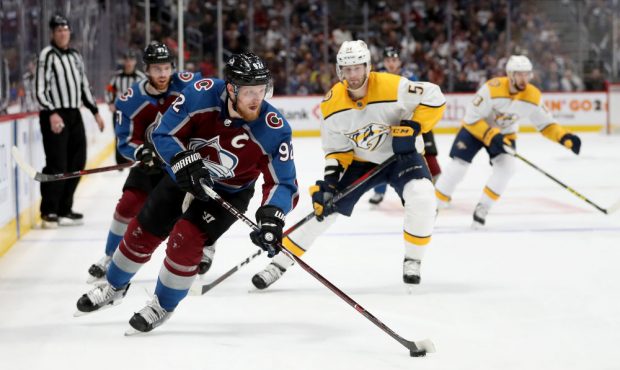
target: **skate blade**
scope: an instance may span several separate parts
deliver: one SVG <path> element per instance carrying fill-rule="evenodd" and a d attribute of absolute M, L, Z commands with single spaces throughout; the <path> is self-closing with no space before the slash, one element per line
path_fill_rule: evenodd
<path fill-rule="evenodd" d="M 79 317 L 91 314 L 96 312 L 100 312 L 110 308 L 114 306 L 118 305 L 122 302 L 122 298 L 110 304 L 108 304 L 96 310 L 88 312 L 76 311 L 73 316 L 75 317 Z"/>
<path fill-rule="evenodd" d="M 128 337 L 141 335 L 142 334 L 146 334 L 146 332 L 139 331 L 132 327 L 130 327 L 125 331 L 124 336 Z"/>
<path fill-rule="evenodd" d="M 93 276 L 89 276 L 86 282 L 87 282 L 87 284 L 95 285 L 106 282 L 106 276 L 99 278 Z"/>
<path fill-rule="evenodd" d="M 474 221 L 471 226 L 472 229 L 475 230 L 485 230 L 485 225 L 482 224 Z"/>

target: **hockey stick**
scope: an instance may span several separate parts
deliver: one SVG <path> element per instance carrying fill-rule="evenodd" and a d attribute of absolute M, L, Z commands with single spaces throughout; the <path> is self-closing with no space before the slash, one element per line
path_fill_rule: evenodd
<path fill-rule="evenodd" d="M 426 339 L 421 341 L 416 342 L 407 340 L 396 333 L 359 304 L 306 263 L 287 249 L 280 243 L 278 246 L 287 256 L 293 260 L 306 271 L 362 315 L 410 351 L 410 356 L 415 357 L 425 356 L 427 352 L 431 353 L 435 351 L 434 345 L 430 339 Z M 255 231 L 259 231 L 258 226 L 224 199 L 216 192 L 208 186 L 202 179 L 201 184 L 208 196 L 217 202 L 234 216 Z"/>
<path fill-rule="evenodd" d="M 133 162 L 129 162 L 116 165 L 76 171 L 57 174 L 45 174 L 37 171 L 29 164 L 25 160 L 16 146 L 12 146 L 12 155 L 20 169 L 24 171 L 28 176 L 36 181 L 42 182 L 59 181 L 91 174 L 121 169 L 134 166 L 140 163 L 139 161 Z"/>
<path fill-rule="evenodd" d="M 395 155 L 371 169 L 343 190 L 335 195 L 333 199 L 334 203 L 345 197 L 358 188 L 369 179 L 375 176 L 377 173 L 385 168 L 395 161 L 396 157 Z M 258 252 L 248 257 L 240 263 L 210 283 L 201 285 L 193 286 L 189 292 L 193 295 L 202 295 L 209 291 L 241 268 L 243 266 L 248 264 L 254 258 L 261 254 L 262 250 L 259 250 Z M 314 217 L 314 213 L 312 212 L 290 227 L 284 232 L 283 236 L 286 236 L 310 220 Z"/>
<path fill-rule="evenodd" d="M 258 249 L 255 253 L 248 257 L 244 260 L 213 281 L 209 283 L 202 285 L 193 285 L 190 289 L 190 295 L 202 295 L 216 286 L 233 274 L 245 265 L 249 264 L 253 259 L 260 255 L 263 251 L 262 249 Z"/>
<path fill-rule="evenodd" d="M 615 203 L 610 207 L 606 209 L 601 207 L 583 195 L 564 183 L 542 169 L 536 165 L 519 154 L 512 148 L 508 146 L 504 146 L 507 153 L 514 156 L 546 176 L 573 194 L 587 203 L 594 207 L 601 212 L 605 214 L 610 214 L 614 212 L 620 208 L 620 200 Z"/>

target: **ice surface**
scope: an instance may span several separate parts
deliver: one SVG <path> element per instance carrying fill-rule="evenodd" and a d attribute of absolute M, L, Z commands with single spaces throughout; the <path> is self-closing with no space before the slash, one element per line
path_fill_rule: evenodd
<path fill-rule="evenodd" d="M 282 279 L 263 293 L 251 289 L 250 277 L 269 262 L 263 255 L 202 297 L 188 297 L 165 325 L 146 335 L 123 337 L 132 313 L 142 308 L 152 293 L 164 253 L 163 246 L 137 275 L 123 303 L 108 310 L 74 319 L 75 301 L 90 288 L 85 282 L 89 265 L 101 258 L 111 216 L 127 171 L 93 175 L 82 180 L 74 209 L 85 213 L 84 227 L 31 231 L 0 260 L 0 369 L 8 369 L 322 369 L 619 369 L 620 357 L 620 213 L 606 216 L 523 163 L 500 202 L 490 212 L 484 232 L 470 229 L 471 215 L 489 173 L 488 157 L 482 152 L 454 196 L 454 207 L 439 214 L 432 243 L 422 265 L 422 284 L 409 295 L 402 282 L 402 209 L 395 193 L 390 189 L 384 203 L 372 209 L 364 197 L 351 218 L 341 217 L 303 259 L 399 334 L 409 340 L 433 339 L 438 351 L 424 358 L 410 358 L 407 350 L 360 315 L 298 267 L 290 269 Z M 517 145 L 521 154 L 605 208 L 620 198 L 620 138 L 582 133 L 582 154 L 577 156 L 537 134 L 522 134 Z M 307 187 L 322 175 L 323 157 L 318 138 L 294 140 L 301 198 L 298 207 L 288 218 L 291 225 L 311 211 Z M 204 280 L 209 282 L 254 252 L 246 226 L 239 222 L 219 241 L 213 267 Z M 437 135 L 441 164 L 445 166 L 453 135 Z M 255 198 L 247 215 L 253 215 L 258 202 Z"/>

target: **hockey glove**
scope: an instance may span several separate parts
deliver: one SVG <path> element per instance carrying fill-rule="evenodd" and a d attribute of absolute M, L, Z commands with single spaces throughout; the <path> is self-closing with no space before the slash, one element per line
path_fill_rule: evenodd
<path fill-rule="evenodd" d="M 250 237 L 253 243 L 268 253 L 268 257 L 273 257 L 280 252 L 280 246 L 282 241 L 283 231 L 283 227 L 285 223 L 285 216 L 283 211 L 274 206 L 266 205 L 259 208 L 258 209 L 255 216 L 259 229 L 250 233 Z"/>
<path fill-rule="evenodd" d="M 147 142 L 141 145 L 135 150 L 134 155 L 136 159 L 141 162 L 140 167 L 144 170 L 149 174 L 153 174 L 158 173 L 161 167 L 162 162 L 161 161 L 155 152 L 152 144 Z"/>
<path fill-rule="evenodd" d="M 322 180 L 318 180 L 315 185 L 311 186 L 309 190 L 312 199 L 315 217 L 319 221 L 323 221 L 324 218 L 337 211 L 337 207 L 333 201 L 335 191 L 335 187 L 327 182 Z"/>
<path fill-rule="evenodd" d="M 508 154 L 504 146 L 514 147 L 514 143 L 510 140 L 500 133 L 497 133 L 491 140 L 488 149 L 489 154 L 491 158 L 493 158 L 498 155 L 503 154 Z"/>
<path fill-rule="evenodd" d="M 392 126 L 391 131 L 393 138 L 392 145 L 394 153 L 400 156 L 405 156 L 418 151 L 417 150 L 415 145 L 417 136 L 421 133 L 421 126 L 418 122 L 407 120 L 402 120 L 399 126 Z"/>
<path fill-rule="evenodd" d="M 181 190 L 188 192 L 200 199 L 205 200 L 209 198 L 208 196 L 202 187 L 200 180 L 205 179 L 209 187 L 213 187 L 213 180 L 199 153 L 192 150 L 187 150 L 178 153 L 171 159 L 171 166 L 172 170 L 175 175 L 177 184 Z"/>
<path fill-rule="evenodd" d="M 579 154 L 581 145 L 581 141 L 579 137 L 573 134 L 569 133 L 567 133 L 560 139 L 560 143 L 572 151 L 577 155 Z"/>

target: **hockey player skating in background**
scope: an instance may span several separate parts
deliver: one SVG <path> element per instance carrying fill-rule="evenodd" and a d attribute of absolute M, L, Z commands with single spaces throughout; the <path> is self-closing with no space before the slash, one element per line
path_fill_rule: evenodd
<path fill-rule="evenodd" d="M 117 204 L 106 242 L 105 255 L 88 269 L 91 282 L 104 277 L 114 252 L 120 242 L 130 220 L 136 216 L 144 204 L 148 195 L 161 179 L 166 175 L 157 156 L 154 152 L 149 136 L 154 127 L 158 115 L 163 114 L 184 88 L 201 78 L 200 74 L 185 72 L 174 72 L 174 58 L 166 45 L 158 42 L 153 42 L 144 49 L 143 60 L 148 79 L 135 82 L 115 102 L 115 130 L 118 141 L 118 151 L 129 160 L 141 160 L 142 164 L 131 169 L 123 187 L 123 193 Z M 213 257 L 213 246 L 208 246 L 205 250 L 203 266 L 208 262 L 209 267 Z"/>
<path fill-rule="evenodd" d="M 403 76 L 411 81 L 419 81 L 416 75 L 411 72 L 402 68 L 402 62 L 400 58 L 400 53 L 398 49 L 389 45 L 383 52 L 383 65 L 386 72 Z M 422 134 L 425 148 L 424 151 L 424 156 L 430 171 L 432 178 L 434 183 L 441 172 L 441 169 L 437 160 L 437 154 L 438 154 L 433 132 L 432 130 Z M 372 204 L 378 204 L 382 202 L 387 189 L 387 184 L 382 184 L 374 188 L 374 193 L 368 201 Z"/>
<path fill-rule="evenodd" d="M 324 178 L 310 188 L 316 218 L 309 221 L 289 234 L 283 242 L 288 249 L 300 257 L 307 250 L 318 236 L 335 221 L 337 213 L 350 216 L 356 203 L 363 194 L 378 184 L 389 183 L 400 197 L 405 209 L 403 230 L 404 248 L 403 279 L 406 284 L 420 284 L 420 264 L 431 238 L 436 212 L 436 204 L 430 172 L 421 153 L 424 146 L 421 134 L 430 131 L 442 116 L 446 101 L 438 85 L 426 82 L 413 82 L 394 74 L 371 72 L 370 53 L 365 43 L 358 40 L 343 43 L 337 55 L 337 70 L 340 81 L 326 95 L 321 105 L 322 120 L 321 137 L 326 160 Z M 253 276 L 252 283 L 259 289 L 264 289 L 274 283 L 294 262 L 281 253 L 264 270 Z M 376 165 L 383 162 L 395 153 L 398 160 L 334 205 L 332 201 L 334 194 L 348 186 Z"/>
<path fill-rule="evenodd" d="M 253 54 L 232 55 L 225 68 L 226 82 L 216 79 L 203 79 L 187 87 L 164 115 L 152 135 L 156 150 L 176 179 L 176 184 L 168 177 L 164 178 L 151 195 L 139 216 L 131 221 L 120 245 L 113 257 L 107 276 L 108 283 L 92 290 L 77 300 L 78 311 L 90 312 L 119 302 L 126 293 L 131 279 L 166 236 L 159 228 L 165 229 L 174 224 L 168 242 L 165 261 L 160 271 L 153 300 L 131 318 L 130 325 L 136 330 L 143 332 L 149 331 L 163 323 L 187 294 L 197 272 L 203 244 L 208 241 L 215 242 L 237 219 L 215 201 L 208 198 L 201 185 L 202 180 L 243 213 L 254 193 L 254 186 L 259 175 L 263 174 L 262 202 L 255 215 L 260 231 L 250 233 L 252 242 L 267 251 L 270 257 L 277 253 L 286 214 L 295 206 L 298 197 L 290 127 L 280 112 L 263 99 L 271 95 L 271 75 L 261 59 Z M 185 191 L 192 193 L 196 198 L 178 221 L 174 222 L 175 204 Z"/>
<path fill-rule="evenodd" d="M 450 152 L 451 161 L 436 184 L 436 194 L 440 208 L 446 208 L 459 182 L 463 179 L 473 159 L 480 149 L 485 148 L 489 155 L 492 171 L 473 214 L 473 227 L 480 227 L 484 225 L 489 211 L 505 190 L 515 170 L 516 159 L 505 151 L 505 145 L 515 148 L 516 136 L 519 127 L 518 121 L 530 122 L 547 138 L 563 145 L 578 155 L 582 144 L 579 138 L 560 126 L 542 104 L 540 91 L 529 82 L 532 76 L 532 64 L 525 55 L 512 55 L 506 63 L 507 76 L 492 79 L 479 89 L 466 111 L 462 126 L 456 136 Z"/>

